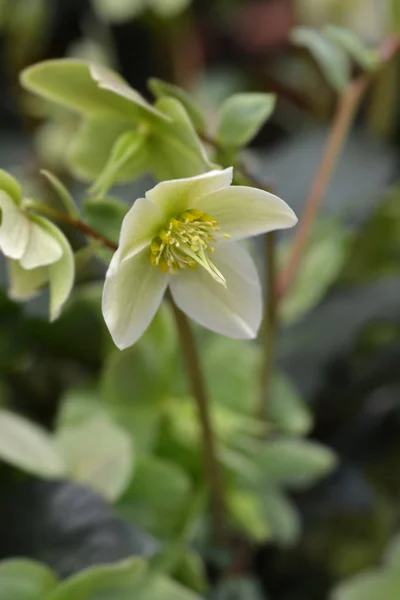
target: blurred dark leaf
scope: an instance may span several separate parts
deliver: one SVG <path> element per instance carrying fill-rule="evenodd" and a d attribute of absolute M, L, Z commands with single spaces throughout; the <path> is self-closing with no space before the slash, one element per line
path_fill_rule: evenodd
<path fill-rule="evenodd" d="M 95 564 L 110 563 L 133 555 L 150 556 L 157 552 L 158 544 L 150 535 L 118 518 L 109 506 L 96 494 L 88 489 L 72 483 L 60 482 L 27 481 L 8 485 L 2 484 L 2 493 L 0 497 L 0 558 L 17 557 L 28 557 L 44 562 L 63 578 Z"/>

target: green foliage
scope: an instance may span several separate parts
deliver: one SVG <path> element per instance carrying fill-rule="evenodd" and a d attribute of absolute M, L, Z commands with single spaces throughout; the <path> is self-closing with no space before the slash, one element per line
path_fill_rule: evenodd
<path fill-rule="evenodd" d="M 268 417 L 271 422 L 276 428 L 285 433 L 292 435 L 306 435 L 310 430 L 313 423 L 313 419 L 311 411 L 303 400 L 299 395 L 296 389 L 287 377 L 283 373 L 278 373 L 273 377 L 271 388 L 268 393 L 267 403 Z"/>
<path fill-rule="evenodd" d="M 159 180 L 197 175 L 211 166 L 184 106 L 175 97 L 161 97 L 153 106 L 126 84 L 120 76 L 104 67 L 92 66 L 82 61 L 69 59 L 42 62 L 28 68 L 21 74 L 21 81 L 25 88 L 44 98 L 80 114 L 83 119 L 81 126 L 72 142 L 69 152 L 69 161 L 76 176 L 91 179 L 101 177 L 95 184 L 94 192 L 103 194 L 117 180 L 131 180 L 148 171 L 152 172 Z"/>
<path fill-rule="evenodd" d="M 86 199 L 83 205 L 83 216 L 86 223 L 97 231 L 101 233 L 113 242 L 118 243 L 119 235 L 122 222 L 130 206 L 114 197 L 103 197 L 100 202 L 94 198 Z"/>
<path fill-rule="evenodd" d="M 149 88 L 157 99 L 169 96 L 176 99 L 181 102 L 190 118 L 196 130 L 200 133 L 206 133 L 207 125 L 204 113 L 202 111 L 197 105 L 189 94 L 177 86 L 157 78 L 151 78 L 149 81 Z"/>
<path fill-rule="evenodd" d="M 241 93 L 229 97 L 223 104 L 220 110 L 219 122 L 216 135 L 216 140 L 221 146 L 231 148 L 239 148 L 248 144 L 258 132 L 272 113 L 275 106 L 275 96 L 271 94 L 251 93 Z"/>
<path fill-rule="evenodd" d="M 301 263 L 299 272 L 288 294 L 281 304 L 281 317 L 287 323 L 293 322 L 301 317 L 320 301 L 329 288 L 337 278 L 343 266 L 348 255 L 350 237 L 336 221 L 327 221 L 320 224 L 314 233 L 304 257 Z"/>
<path fill-rule="evenodd" d="M 0 458 L 10 464 L 31 473 L 42 477 L 53 478 L 58 478 L 64 476 L 66 471 L 64 462 L 49 434 L 44 430 L 30 421 L 7 410 L 1 408 L 0 413 Z"/>
<path fill-rule="evenodd" d="M 58 581 L 51 571 L 44 565 L 31 561 L 21 559 L 19 560 L 5 560 L 0 563 L 0 600 L 45 600 L 58 585 Z"/>
<path fill-rule="evenodd" d="M 398 241 L 400 234 L 400 218 L 399 189 L 396 185 L 383 200 L 378 209 L 363 225 L 351 242 L 343 268 L 340 274 L 340 281 L 345 284 L 352 283 L 361 283 L 374 280 L 382 276 L 397 274 L 399 267 L 399 248 Z"/>
<path fill-rule="evenodd" d="M 141 523 L 148 531 L 164 539 L 174 538 L 178 533 L 183 520 L 183 516 L 189 505 L 192 491 L 190 479 L 185 471 L 177 464 L 154 456 L 148 455 L 138 460 L 134 476 L 129 487 L 120 500 L 118 506 L 119 511 L 133 522 Z"/>
<path fill-rule="evenodd" d="M 291 489 L 304 489 L 332 471 L 336 464 L 335 456 L 331 450 L 315 442 L 298 439 L 283 438 L 269 441 L 257 458 L 257 463 L 260 469 L 265 483 L 269 485 L 284 485 Z"/>
<path fill-rule="evenodd" d="M 71 479 L 86 485 L 97 491 L 110 501 L 115 501 L 123 492 L 127 486 L 132 476 L 134 452 L 131 439 L 125 431 L 105 416 L 96 416 L 91 419 L 75 425 L 70 425 L 60 429 L 57 433 L 57 443 L 65 459 L 69 476 Z"/>
<path fill-rule="evenodd" d="M 326 79 L 333 88 L 338 92 L 343 92 L 350 79 L 350 61 L 348 55 L 343 49 L 334 44 L 322 34 L 313 29 L 305 27 L 296 27 L 291 34 L 291 39 L 294 44 L 307 48 L 321 69 Z"/>
<path fill-rule="evenodd" d="M 357 576 L 345 583 L 339 586 L 334 592 L 332 596 L 332 600 L 380 600 L 384 598 L 386 600 L 397 600 L 400 592 L 400 574 L 396 571 L 381 572 L 377 571 L 370 571 Z"/>
<path fill-rule="evenodd" d="M 362 67 L 367 71 L 372 71 L 377 69 L 380 65 L 381 60 L 378 51 L 370 49 L 361 41 L 359 37 L 349 30 L 347 29 L 331 25 L 329 25 L 323 29 L 323 34 L 332 42 L 345 51 Z"/>

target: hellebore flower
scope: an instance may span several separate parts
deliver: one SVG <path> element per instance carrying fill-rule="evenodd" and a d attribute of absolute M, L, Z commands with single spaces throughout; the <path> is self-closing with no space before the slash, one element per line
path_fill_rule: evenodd
<path fill-rule="evenodd" d="M 221 334 L 234 338 L 255 338 L 260 325 L 262 316 L 262 298 L 260 282 L 255 266 L 248 252 L 236 241 L 272 230 L 291 227 L 298 221 L 295 214 L 285 202 L 268 192 L 249 187 L 232 186 L 232 168 L 219 171 L 213 171 L 194 177 L 161 182 L 136 201 L 125 217 L 122 225 L 118 249 L 113 256 L 107 274 L 103 294 L 103 315 L 115 343 L 121 349 L 131 346 L 141 337 L 157 311 L 168 285 L 176 305 L 199 324 Z"/>
<path fill-rule="evenodd" d="M 21 189 L 17 181 L 7 173 L 0 170 L 0 210 L 1 214 L 0 237 L 0 250 L 6 256 L 10 285 L 8 294 L 10 298 L 21 301 L 30 299 L 37 295 L 45 284 L 50 284 L 50 317 L 52 321 L 59 316 L 62 307 L 72 288 L 74 277 L 74 258 L 68 242 L 60 230 L 47 219 L 28 213 L 25 207 L 32 201 L 25 201 L 22 197 Z"/>

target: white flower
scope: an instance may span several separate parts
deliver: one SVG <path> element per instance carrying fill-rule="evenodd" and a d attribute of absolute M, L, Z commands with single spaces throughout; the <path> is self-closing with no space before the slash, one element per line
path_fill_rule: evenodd
<path fill-rule="evenodd" d="M 235 241 L 269 231 L 293 226 L 297 221 L 295 214 L 285 202 L 268 192 L 249 187 L 232 186 L 232 168 L 188 178 L 161 182 L 146 193 L 146 197 L 135 202 L 123 221 L 118 248 L 113 257 L 107 273 L 103 294 L 103 315 L 115 343 L 121 349 L 131 346 L 139 339 L 149 325 L 157 311 L 168 285 L 176 305 L 190 317 L 205 327 L 232 338 L 255 338 L 262 319 L 262 298 L 260 282 L 255 266 L 248 252 Z"/>
<path fill-rule="evenodd" d="M 24 301 L 36 296 L 45 284 L 50 283 L 50 317 L 52 321 L 59 316 L 62 307 L 69 295 L 73 284 L 74 274 L 74 260 L 72 251 L 66 238 L 58 228 L 45 218 L 30 214 L 25 210 L 21 189 L 17 181 L 4 171 L 0 170 L 0 212 L 1 216 L 0 233 L 0 250 L 6 257 L 10 284 L 8 294 L 13 300 Z"/>

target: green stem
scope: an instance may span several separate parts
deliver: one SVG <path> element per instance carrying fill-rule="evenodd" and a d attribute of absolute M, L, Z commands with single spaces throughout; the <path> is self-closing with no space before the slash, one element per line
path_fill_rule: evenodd
<path fill-rule="evenodd" d="M 198 353 L 193 333 L 187 318 L 184 313 L 180 311 L 170 295 L 171 302 L 181 346 L 198 412 L 202 435 L 204 462 L 210 488 L 214 530 L 216 539 L 221 542 L 224 537 L 225 505 L 224 490 L 221 469 L 217 454 L 216 441 L 213 429 L 208 399 Z"/>
<path fill-rule="evenodd" d="M 276 242 L 276 232 L 270 232 L 265 235 L 266 276 L 267 288 L 266 314 L 262 328 L 263 354 L 263 359 L 260 372 L 260 389 L 259 416 L 262 420 L 266 420 L 267 416 L 268 399 L 273 371 L 275 346 L 277 337 L 278 323 L 278 306 L 276 281 L 277 277 Z"/>

